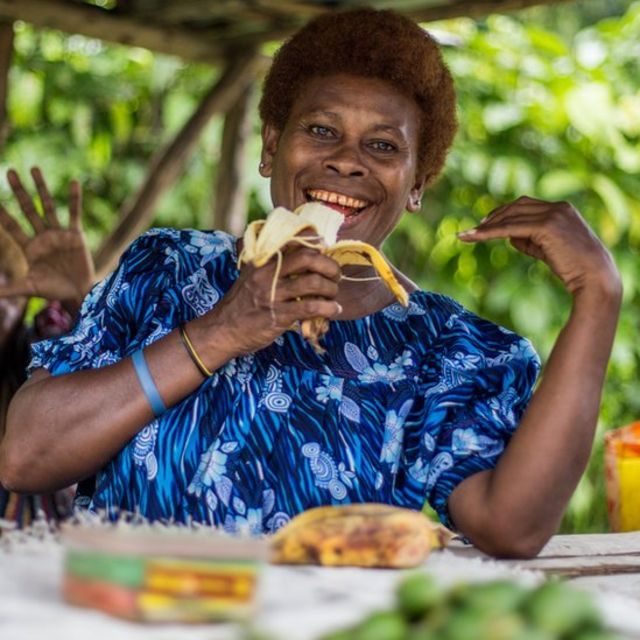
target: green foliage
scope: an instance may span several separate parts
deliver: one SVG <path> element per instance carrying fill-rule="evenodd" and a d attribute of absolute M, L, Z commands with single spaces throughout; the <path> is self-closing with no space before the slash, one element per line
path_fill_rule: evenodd
<path fill-rule="evenodd" d="M 602 433 L 640 417 L 640 396 L 634 389 L 640 374 L 640 343 L 638 339 L 640 215 L 640 3 L 592 1 L 493 17 L 480 22 L 464 19 L 431 25 L 459 43 L 444 52 L 456 79 L 460 102 L 460 131 L 442 180 L 426 194 L 422 214 L 406 215 L 384 248 L 391 260 L 422 286 L 453 296 L 474 311 L 529 337 L 545 359 L 569 311 L 570 299 L 544 266 L 534 262 L 500 241 L 478 246 L 464 245 L 456 239 L 456 232 L 473 226 L 495 207 L 522 194 L 554 200 L 570 199 L 609 246 L 622 272 L 625 288 L 624 307 L 604 395 L 599 428 L 591 464 L 572 501 L 563 526 L 565 531 L 594 531 L 607 529 L 602 468 Z M 151 157 L 182 126 L 215 78 L 216 71 L 138 49 L 106 45 L 98 41 L 34 29 L 22 24 L 17 26 L 15 62 L 11 72 L 9 111 L 12 127 L 0 168 L 0 192 L 8 198 L 4 172 L 10 165 L 25 173 L 31 165 L 40 164 L 59 203 L 64 209 L 68 180 L 77 176 L 85 183 L 86 224 L 94 250 L 116 223 L 119 209 L 140 185 Z M 203 137 L 183 176 L 158 207 L 155 225 L 211 227 L 211 200 L 220 145 L 221 122 L 214 121 Z M 259 123 L 256 115 L 247 168 L 251 190 L 249 212 L 252 220 L 270 207 L 268 183 L 258 176 Z"/>
<path fill-rule="evenodd" d="M 602 452 L 603 432 L 640 418 L 640 400 L 635 388 L 640 374 L 640 342 L 638 338 L 640 220 L 640 77 L 640 3 L 634 3 L 622 17 L 610 18 L 564 35 L 521 17 L 494 16 L 481 23 L 461 19 L 436 26 L 460 39 L 460 45 L 446 50 L 446 58 L 455 77 L 460 99 L 460 131 L 442 179 L 426 196 L 422 216 L 406 216 L 385 247 L 390 258 L 424 287 L 448 293 L 478 313 L 529 337 L 545 359 L 569 311 L 570 299 L 547 269 L 498 241 L 479 246 L 461 245 L 454 233 L 470 227 L 502 203 L 524 194 L 549 200 L 571 200 L 611 250 L 622 273 L 625 289 L 623 311 L 603 398 L 600 422 L 591 463 L 573 498 L 563 525 L 563 531 L 601 531 L 607 528 Z"/>
<path fill-rule="evenodd" d="M 191 114 L 199 99 L 214 80 L 216 72 L 210 68 L 190 66 L 168 56 L 156 56 L 143 49 L 112 46 L 78 36 L 67 37 L 57 32 L 37 31 L 20 23 L 16 28 L 15 52 L 10 81 L 9 116 L 11 128 L 2 163 L 2 191 L 9 192 L 4 177 L 6 168 L 13 165 L 24 175 L 33 164 L 40 165 L 62 207 L 66 200 L 66 186 L 71 178 L 80 178 L 84 182 L 86 219 L 90 244 L 94 250 L 116 224 L 118 210 L 140 185 L 152 154 L 171 138 Z M 215 122 L 203 137 L 183 179 L 160 205 L 155 224 L 177 224 L 181 226 L 207 226 L 211 187 L 219 146 Z"/>

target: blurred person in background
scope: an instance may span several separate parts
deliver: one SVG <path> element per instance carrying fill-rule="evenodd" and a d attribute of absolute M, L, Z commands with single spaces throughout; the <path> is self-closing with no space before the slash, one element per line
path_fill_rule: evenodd
<path fill-rule="evenodd" d="M 8 181 L 24 216 L 33 230 L 33 235 L 28 236 L 0 204 L 0 350 L 0 439 L 4 434 L 8 406 L 13 395 L 26 379 L 26 370 L 30 357 L 30 343 L 63 335 L 71 329 L 81 302 L 94 280 L 93 263 L 80 225 L 81 207 L 81 191 L 78 182 L 71 182 L 69 204 L 70 224 L 66 229 L 60 223 L 53 201 L 39 169 L 35 168 L 31 172 L 42 205 L 43 217 L 38 213 L 35 203 L 28 194 L 16 172 L 11 169 L 8 173 Z M 6 526 L 26 527 L 39 515 L 49 520 L 60 520 L 70 513 L 72 490 L 63 490 L 47 494 L 19 494 L 8 491 L 0 485 L 0 518 L 6 521 Z M 27 309 L 30 297 L 44 298 L 48 303 L 35 317 L 32 324 L 27 322 Z"/>

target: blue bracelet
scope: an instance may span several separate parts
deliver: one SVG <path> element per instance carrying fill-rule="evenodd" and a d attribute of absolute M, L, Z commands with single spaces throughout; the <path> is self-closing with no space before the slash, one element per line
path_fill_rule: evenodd
<path fill-rule="evenodd" d="M 134 367 L 137 376 L 143 391 L 156 418 L 160 417 L 164 413 L 166 412 L 166 408 L 151 375 L 144 357 L 142 348 L 132 355 L 132 360 Z"/>

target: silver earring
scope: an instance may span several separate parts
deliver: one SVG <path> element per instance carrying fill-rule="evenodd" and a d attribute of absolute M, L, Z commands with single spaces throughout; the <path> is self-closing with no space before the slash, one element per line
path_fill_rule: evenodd
<path fill-rule="evenodd" d="M 261 170 L 265 168 L 265 163 L 261 161 L 259 164 L 259 169 Z"/>

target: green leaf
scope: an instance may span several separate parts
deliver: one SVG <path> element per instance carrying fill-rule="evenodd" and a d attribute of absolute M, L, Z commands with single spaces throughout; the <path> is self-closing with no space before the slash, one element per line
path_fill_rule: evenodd
<path fill-rule="evenodd" d="M 600 197 L 605 205 L 606 210 L 603 214 L 612 218 L 618 229 L 620 234 L 629 226 L 630 218 L 629 204 L 626 196 L 616 183 L 607 176 L 602 174 L 596 174 L 592 179 L 592 188 Z"/>
<path fill-rule="evenodd" d="M 616 117 L 616 112 L 611 94 L 611 88 L 603 82 L 592 82 L 578 85 L 568 91 L 565 97 L 565 106 L 573 127 L 592 140 L 597 141 L 615 142 L 614 127 L 613 123 Z"/>
<path fill-rule="evenodd" d="M 542 199 L 555 200 L 566 198 L 570 195 L 584 188 L 584 178 L 575 171 L 560 169 L 556 169 L 541 176 L 537 185 L 537 192 Z"/>
<path fill-rule="evenodd" d="M 530 41 L 536 51 L 550 54 L 555 57 L 567 55 L 568 52 L 567 47 L 561 38 L 557 34 L 544 29 L 534 24 L 529 24 L 526 28 Z"/>
<path fill-rule="evenodd" d="M 491 103 L 484 108 L 483 115 L 483 121 L 488 131 L 495 133 L 506 130 L 521 123 L 524 118 L 524 114 L 520 106 L 516 102 L 510 103 Z"/>
<path fill-rule="evenodd" d="M 522 288 L 512 300 L 511 315 L 514 324 L 518 331 L 526 335 L 540 335 L 550 323 L 554 313 L 553 302 L 546 286 L 527 286 L 526 278 L 522 278 Z"/>
<path fill-rule="evenodd" d="M 12 73 L 12 80 L 10 90 L 8 94 L 8 109 L 10 120 L 15 126 L 25 128 L 36 126 L 40 116 L 44 91 L 44 85 L 42 77 L 36 73 L 21 70 L 16 73 Z"/>

